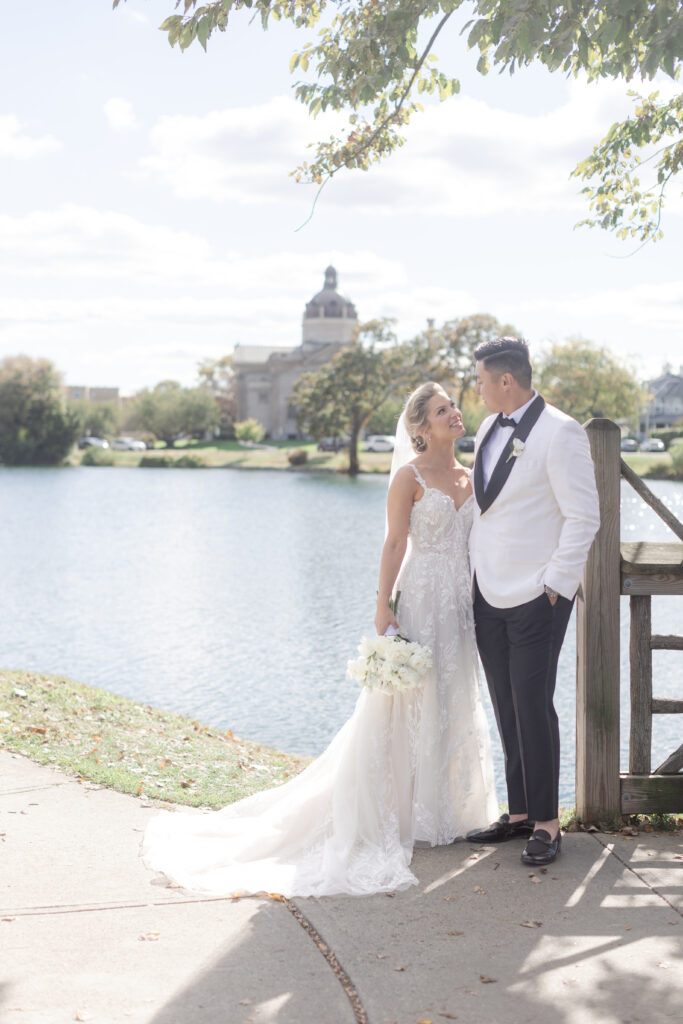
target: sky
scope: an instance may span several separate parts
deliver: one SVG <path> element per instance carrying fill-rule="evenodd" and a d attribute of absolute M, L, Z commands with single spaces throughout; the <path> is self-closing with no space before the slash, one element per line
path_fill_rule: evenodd
<path fill-rule="evenodd" d="M 114 11 L 109 0 L 39 0 L 4 10 L 0 63 L 0 358 L 20 353 L 49 358 L 70 385 L 115 386 L 127 395 L 168 378 L 195 385 L 199 362 L 227 355 L 238 344 L 297 345 L 305 303 L 322 287 L 324 270 L 331 262 L 338 270 L 340 291 L 355 303 L 361 320 L 392 316 L 399 339 L 411 338 L 427 325 L 484 311 L 517 328 L 537 354 L 551 343 L 576 335 L 606 346 L 644 379 L 683 362 L 683 202 L 672 193 L 665 212 L 663 241 L 641 248 L 600 231 L 573 227 L 588 212 L 571 169 L 631 107 L 627 83 L 573 81 L 535 67 L 512 76 L 478 75 L 455 25 L 436 48 L 446 71 L 461 78 L 462 94 L 442 104 L 431 103 L 409 129 L 406 145 L 385 163 L 366 172 L 344 172 L 327 184 L 307 225 L 316 188 L 295 183 L 289 172 L 310 155 L 306 145 L 328 136 L 338 116 L 312 118 L 294 98 L 288 60 L 306 39 L 285 23 L 265 32 L 245 17 L 234 17 L 228 32 L 180 54 L 157 28 L 174 9 L 174 0 L 129 0 Z M 673 92 L 664 78 L 642 91 Z"/>

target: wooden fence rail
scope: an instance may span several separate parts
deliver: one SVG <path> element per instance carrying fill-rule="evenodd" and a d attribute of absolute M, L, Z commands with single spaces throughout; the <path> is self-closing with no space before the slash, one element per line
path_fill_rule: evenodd
<path fill-rule="evenodd" d="M 596 469 L 596 482 L 600 499 L 601 525 L 588 558 L 577 606 L 577 702 L 576 799 L 577 815 L 583 820 L 612 820 L 620 814 L 683 810 L 683 744 L 652 772 L 651 761 L 652 714 L 683 714 L 683 699 L 660 699 L 653 697 L 652 650 L 683 650 L 683 636 L 651 635 L 651 596 L 659 594 L 683 595 L 683 543 L 653 544 L 642 542 L 620 544 L 620 479 L 622 475 L 682 541 L 683 525 L 620 458 L 620 431 L 612 421 L 597 418 L 585 424 Z M 630 597 L 630 671 L 631 711 L 628 773 L 620 774 L 619 747 L 620 659 L 619 640 L 620 594 Z"/>

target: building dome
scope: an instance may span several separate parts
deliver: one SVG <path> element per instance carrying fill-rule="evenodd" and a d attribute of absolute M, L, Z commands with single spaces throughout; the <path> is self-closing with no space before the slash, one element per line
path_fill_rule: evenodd
<path fill-rule="evenodd" d="M 324 286 L 306 305 L 304 319 L 321 318 L 348 318 L 356 320 L 357 316 L 355 306 L 337 291 L 337 271 L 331 264 L 325 271 Z"/>

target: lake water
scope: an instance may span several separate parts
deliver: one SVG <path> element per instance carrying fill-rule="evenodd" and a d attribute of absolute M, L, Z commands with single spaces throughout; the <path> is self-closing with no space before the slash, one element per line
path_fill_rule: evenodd
<path fill-rule="evenodd" d="M 351 712 L 359 691 L 344 675 L 361 635 L 372 630 L 379 557 L 383 540 L 386 476 L 366 476 L 351 480 L 342 476 L 230 470 L 171 470 L 130 468 L 0 469 L 0 558 L 4 594 L 0 625 L 0 665 L 67 676 L 293 752 L 319 754 Z M 556 702 L 562 726 L 561 802 L 571 804 L 574 798 L 575 630 L 571 623 L 561 658 Z M 676 539 L 626 484 L 622 500 L 622 538 L 646 540 Z M 654 652 L 656 697 L 680 696 L 683 662 L 680 652 Z M 654 716 L 653 764 L 657 764 L 681 742 L 678 716 Z M 653 632 L 681 632 L 682 598 L 653 599 Z M 622 761 L 626 767 L 628 731 L 628 606 L 622 601 Z M 683 484 L 653 481 L 652 489 L 683 519 Z M 497 777 L 502 795 L 502 761 L 494 728 Z"/>

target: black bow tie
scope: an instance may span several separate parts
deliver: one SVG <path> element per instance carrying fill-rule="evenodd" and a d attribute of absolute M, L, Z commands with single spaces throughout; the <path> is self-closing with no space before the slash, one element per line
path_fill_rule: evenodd
<path fill-rule="evenodd" d="M 516 428 L 517 424 L 515 420 L 511 418 L 503 416 L 502 412 L 498 414 L 497 420 L 497 424 L 502 427 L 509 427 Z"/>

